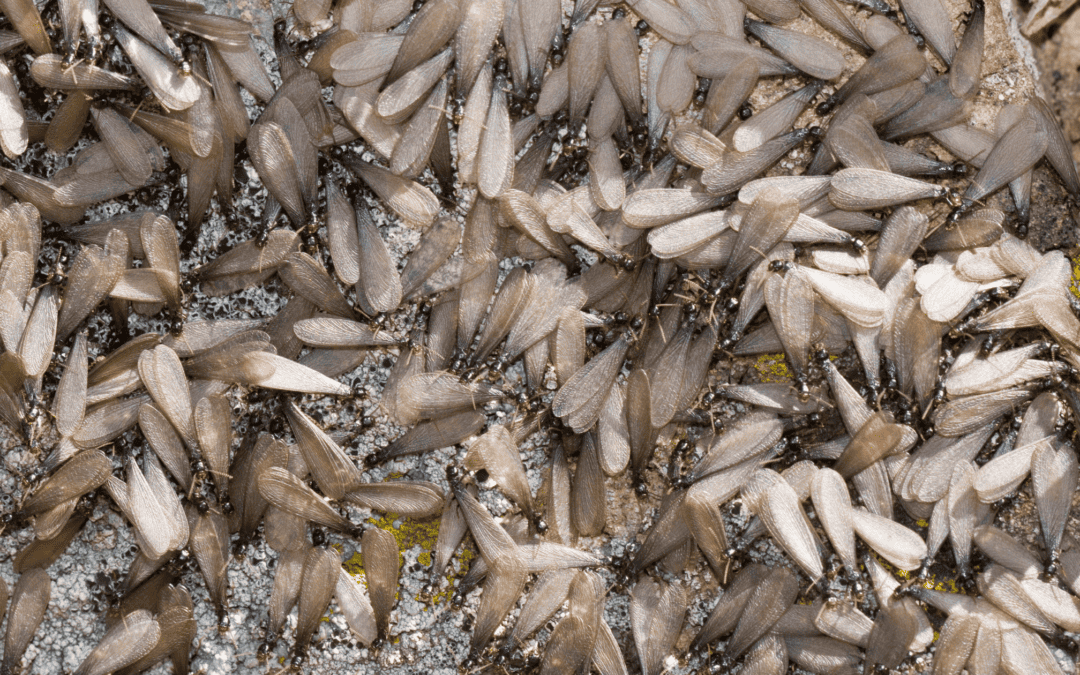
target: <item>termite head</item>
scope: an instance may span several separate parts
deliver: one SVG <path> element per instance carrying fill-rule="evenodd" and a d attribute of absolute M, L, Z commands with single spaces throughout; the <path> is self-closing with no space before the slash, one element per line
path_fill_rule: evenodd
<path fill-rule="evenodd" d="M 965 200 L 957 190 L 953 189 L 947 189 L 943 196 L 947 203 L 955 209 L 963 207 L 966 209 L 970 206 L 970 202 L 965 204 Z"/>
<path fill-rule="evenodd" d="M 445 471 L 447 479 L 451 486 L 452 487 L 459 485 L 462 479 L 461 469 L 457 466 L 452 464 L 447 466 Z"/>
<path fill-rule="evenodd" d="M 623 270 L 627 272 L 633 272 L 637 266 L 636 260 L 632 257 L 626 254 L 618 254 L 617 256 L 613 256 L 612 262 L 618 266 Z"/>
<path fill-rule="evenodd" d="M 824 116 L 830 113 L 840 102 L 838 95 L 834 93 L 816 107 L 816 113 L 820 116 Z"/>
<path fill-rule="evenodd" d="M 452 607 L 456 609 L 460 609 L 464 603 L 464 595 L 459 591 L 455 591 L 451 597 L 450 603 Z"/>
<path fill-rule="evenodd" d="M 269 660 L 272 651 L 276 643 L 277 639 L 272 633 L 268 633 L 267 638 L 259 647 L 257 651 L 257 657 L 259 661 L 264 663 Z"/>

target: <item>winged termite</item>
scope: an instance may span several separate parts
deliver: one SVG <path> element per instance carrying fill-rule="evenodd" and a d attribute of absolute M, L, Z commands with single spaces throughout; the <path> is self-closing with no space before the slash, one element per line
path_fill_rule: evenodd
<path fill-rule="evenodd" d="M 200 514 L 190 513 L 191 518 L 189 547 L 200 569 L 208 592 L 218 614 L 219 628 L 228 629 L 227 598 L 228 586 L 227 569 L 230 559 L 228 522 L 223 514 L 215 510 Z"/>
<path fill-rule="evenodd" d="M 184 75 L 164 54 L 118 24 L 114 24 L 112 28 L 113 34 L 143 79 L 166 108 L 177 111 L 189 108 L 199 96 L 199 87 L 196 80 Z"/>
<path fill-rule="evenodd" d="M 390 169 L 393 173 L 407 177 L 414 177 L 420 173 L 428 163 L 443 114 L 448 90 L 448 86 L 444 78 L 433 88 L 427 99 L 404 127 L 391 157 Z"/>
<path fill-rule="evenodd" d="M 190 593 L 183 586 L 169 586 L 165 588 L 158 610 L 153 619 L 159 626 L 160 637 L 150 650 L 137 660 L 118 672 L 125 674 L 134 673 L 158 663 L 165 658 L 170 658 L 175 669 L 182 672 L 189 667 L 189 651 L 197 630 Z"/>
<path fill-rule="evenodd" d="M 600 466 L 599 449 L 594 434 L 589 433 L 583 438 L 577 467 L 571 487 L 570 500 L 570 516 L 575 532 L 582 536 L 596 536 L 604 527 L 606 520 L 604 481 Z"/>
<path fill-rule="evenodd" d="M 665 60 L 659 76 L 659 82 L 656 91 L 656 104 L 664 113 L 679 114 L 688 108 L 694 96 L 695 75 L 688 66 L 688 59 L 693 53 L 693 48 L 689 45 L 676 45 L 670 52 Z"/>
<path fill-rule="evenodd" d="M 1037 576 L 1043 572 L 1043 567 L 1039 560 L 1022 544 L 1004 531 L 989 525 L 982 525 L 973 529 L 973 540 L 977 547 L 995 563 L 1025 577 Z"/>
<path fill-rule="evenodd" d="M 346 284 L 356 284 L 360 277 L 360 260 L 361 252 L 356 219 L 356 214 L 333 178 L 327 178 L 326 187 L 326 207 L 327 245 L 334 264 L 334 271 L 340 281 Z"/>
<path fill-rule="evenodd" d="M 772 275 L 765 281 L 765 303 L 783 347 L 795 369 L 798 379 L 802 380 L 808 364 L 810 341 L 812 334 L 814 295 L 808 276 L 802 273 L 801 268 L 796 268 L 783 275 Z"/>
<path fill-rule="evenodd" d="M 272 466 L 265 469 L 257 479 L 259 493 L 267 502 L 284 511 L 320 525 L 344 532 L 352 532 L 356 529 L 349 521 L 330 505 L 326 499 L 318 495 L 296 476 L 284 468 Z"/>
<path fill-rule="evenodd" d="M 291 402 L 284 410 L 296 439 L 300 452 L 324 495 L 331 499 L 340 500 L 353 484 L 359 481 L 360 475 L 355 466 L 342 449 L 299 408 L 295 403 Z"/>
<path fill-rule="evenodd" d="M 856 667 L 863 658 L 863 653 L 859 648 L 828 637 L 816 636 L 809 637 L 785 636 L 784 640 L 791 662 L 800 667 L 815 671 L 859 672 Z"/>
<path fill-rule="evenodd" d="M 973 201 L 981 200 L 1028 170 L 1045 155 L 1049 140 L 1047 135 L 1036 120 L 1029 117 L 1017 122 L 1002 135 L 991 150 L 979 172 L 964 193 L 964 198 Z"/>
<path fill-rule="evenodd" d="M 744 500 L 760 518 L 770 532 L 813 581 L 824 574 L 816 537 L 810 528 L 794 490 L 780 475 L 771 470 L 764 469 L 756 472 L 742 491 Z"/>
<path fill-rule="evenodd" d="M 1066 631 L 1073 631 L 1080 623 L 1080 602 L 1067 591 L 1054 584 L 1033 578 L 1021 580 L 1020 584 L 1026 594 L 1053 622 Z"/>
<path fill-rule="evenodd" d="M 102 452 L 94 450 L 76 454 L 71 460 L 64 464 L 22 504 L 21 512 L 26 515 L 44 514 L 68 502 L 76 501 L 83 495 L 102 486 L 111 472 L 111 464 Z"/>
<path fill-rule="evenodd" d="M 1063 447 L 1040 445 L 1032 455 L 1031 473 L 1036 505 L 1039 514 L 1044 540 L 1048 549 L 1051 564 L 1055 563 L 1061 544 L 1068 507 L 1065 503 L 1066 496 L 1075 492 L 1078 478 L 1077 458 L 1075 454 Z"/>
<path fill-rule="evenodd" d="M 799 0 L 798 5 L 820 24 L 839 36 L 857 49 L 862 50 L 869 50 L 869 46 L 862 34 L 847 15 L 834 0 Z"/>
<path fill-rule="evenodd" d="M 152 167 L 133 129 L 133 125 L 122 118 L 113 109 L 97 107 L 91 109 L 95 125 L 109 152 L 114 164 L 128 182 L 134 185 L 146 184 L 151 176 Z"/>
<path fill-rule="evenodd" d="M 748 21 L 746 25 L 749 32 L 757 37 L 795 67 L 813 77 L 824 80 L 835 80 L 840 76 L 844 64 L 840 53 L 828 43 L 816 38 L 791 30 L 755 21 Z"/>
<path fill-rule="evenodd" d="M 309 644 L 319 626 L 320 620 L 335 592 L 341 567 L 338 552 L 329 547 L 317 546 L 308 550 L 304 559 L 298 603 L 298 615 L 294 645 L 294 661 L 306 655 Z"/>
<path fill-rule="evenodd" d="M 126 466 L 127 484 L 111 475 L 104 485 L 110 495 L 134 526 L 136 537 L 141 551 L 150 559 L 161 559 L 170 552 L 179 550 L 187 543 L 190 532 L 187 519 L 179 500 L 168 481 L 155 455 L 147 455 L 144 459 L 145 468 L 140 469 L 133 459 L 129 458 Z"/>
<path fill-rule="evenodd" d="M 49 54 L 52 50 L 47 33 L 43 24 L 41 15 L 33 2 L 28 2 L 24 0 L 6 0 L 2 4 L 3 11 L 19 35 L 36 54 L 42 55 Z"/>
<path fill-rule="evenodd" d="M 456 346 L 459 353 L 465 353 L 472 345 L 498 281 L 499 274 L 494 256 L 488 256 L 486 260 L 486 269 L 469 281 L 462 285 L 460 297 L 456 308 Z M 486 340 L 488 348 L 494 348 L 495 342 L 506 336 L 501 327 L 498 334 L 490 333 L 492 339 Z M 515 279 L 525 279 L 514 275 L 505 280 L 503 289 L 508 289 L 515 284 Z M 496 315 L 493 314 L 492 322 L 496 321 Z M 503 300 L 496 300 L 501 304 Z M 509 330 L 508 325 L 505 330 Z"/>
<path fill-rule="evenodd" d="M 501 653 L 508 654 L 551 618 L 565 602 L 579 571 L 571 569 L 549 571 L 539 577 L 520 613 L 517 621 L 501 649 Z"/>
<path fill-rule="evenodd" d="M 296 322 L 293 329 L 296 335 L 307 344 L 323 347 L 351 347 L 392 346 L 398 343 L 386 332 L 372 330 L 370 326 L 352 320 L 333 317 L 317 317 Z"/>
<path fill-rule="evenodd" d="M 855 434 L 832 468 L 846 478 L 859 473 L 878 461 L 901 450 L 901 444 L 904 430 L 902 426 L 891 423 L 886 415 L 874 414 Z"/>
<path fill-rule="evenodd" d="M 793 602 L 798 591 L 797 576 L 787 567 L 778 567 L 769 571 L 749 596 L 745 607 L 732 635 L 724 649 L 725 657 L 733 659 L 741 656 L 771 629 Z"/>
<path fill-rule="evenodd" d="M 745 152 L 752 149 L 790 129 L 797 118 L 803 112 L 820 90 L 821 86 L 818 82 L 801 88 L 785 96 L 738 127 L 732 137 L 735 150 Z"/>
<path fill-rule="evenodd" d="M 58 288 L 53 284 L 47 284 L 40 289 L 24 328 L 18 346 L 18 353 L 27 379 L 34 380 L 41 377 L 48 367 L 55 341 L 59 309 Z"/>
<path fill-rule="evenodd" d="M 426 188 L 412 181 L 398 177 L 379 166 L 368 164 L 358 159 L 346 158 L 346 165 L 363 180 L 393 210 L 408 223 L 417 227 L 425 227 L 433 222 L 438 213 L 438 202 L 434 195 Z"/>
<path fill-rule="evenodd" d="M 952 62 L 957 50 L 954 33 L 949 25 L 944 5 L 938 0 L 919 0 L 915 2 L 909 0 L 901 3 L 901 8 L 908 23 L 915 28 L 942 60 L 948 65 Z"/>
<path fill-rule="evenodd" d="M 51 597 L 51 578 L 43 569 L 33 568 L 21 574 L 12 592 L 4 643 L 4 652 L 0 668 L 5 672 L 13 672 L 19 665 L 24 654 L 43 619 Z"/>
<path fill-rule="evenodd" d="M 962 125 L 969 115 L 968 102 L 954 96 L 948 85 L 948 79 L 944 76 L 940 76 L 927 85 L 925 93 L 915 104 L 894 117 L 885 124 L 881 131 L 882 139 L 893 140 L 923 133 L 934 133 L 940 130 L 954 128 L 958 125 Z M 961 151 L 963 155 L 972 156 L 973 164 L 982 161 L 981 154 L 984 149 L 980 142 L 977 148 L 972 148 L 966 144 L 974 139 L 968 137 Z M 954 143 L 958 140 L 955 134 L 948 135 Z"/>
<path fill-rule="evenodd" d="M 795 200 L 782 195 L 777 191 L 770 191 L 761 192 L 754 200 L 749 209 L 741 218 L 738 236 L 720 280 L 721 287 L 728 286 L 758 261 L 762 251 L 767 251 L 781 241 L 798 216 L 798 205 Z"/>
<path fill-rule="evenodd" d="M 746 152 L 733 151 L 723 155 L 721 159 L 705 169 L 702 174 L 701 183 L 710 194 L 725 195 L 735 192 L 746 182 L 764 172 L 802 142 L 819 132 L 817 128 L 811 127 L 792 131 L 767 141 Z"/>
<path fill-rule="evenodd" d="M 559 384 L 563 384 L 578 370 L 584 365 L 585 353 L 585 329 L 584 322 L 578 309 L 571 307 L 564 310 L 554 334 L 550 352 Z"/>
<path fill-rule="evenodd" d="M 28 145 L 29 139 L 25 113 L 22 106 L 14 77 L 5 62 L 0 61 L 0 144 L 5 154 L 10 158 L 14 158 L 23 153 Z"/>
<path fill-rule="evenodd" d="M 737 70 L 746 70 L 743 76 L 751 74 L 745 61 L 749 59 L 754 61 L 760 77 L 780 75 L 793 75 L 799 72 L 795 67 L 764 49 L 751 45 L 742 38 L 730 37 L 719 33 L 699 32 L 690 41 L 699 51 L 689 59 L 689 65 L 692 71 L 700 77 L 704 77 L 714 80 L 725 79 Z M 747 86 L 752 87 L 749 80 L 740 80 Z M 743 101 L 739 101 L 737 108 L 742 105 Z M 756 85 L 756 76 L 752 81 Z"/>
<path fill-rule="evenodd" d="M 580 369 L 559 391 L 553 403 L 552 412 L 557 416 L 563 418 L 576 430 L 580 433 L 592 426 L 598 418 L 604 401 L 630 347 L 630 336 L 622 335 L 610 346 Z"/>
<path fill-rule="evenodd" d="M 886 602 L 879 611 L 870 634 L 866 649 L 866 664 L 876 666 L 881 665 L 887 668 L 895 668 L 907 657 L 910 643 L 916 636 L 920 628 L 916 611 L 921 611 L 901 602 Z"/>
<path fill-rule="evenodd" d="M 502 368 L 506 363 L 515 359 L 531 345 L 544 338 L 555 330 L 564 312 L 571 309 L 578 310 L 584 303 L 585 299 L 580 289 L 565 280 L 565 269 L 557 263 L 547 265 L 540 263 L 534 269 L 530 277 L 529 295 L 519 310 L 519 315 L 511 327 L 503 350 L 495 367 Z M 558 336 L 553 347 L 558 347 Z M 555 359 L 561 358 L 555 353 Z"/>
<path fill-rule="evenodd" d="M 831 543 L 850 573 L 854 573 L 858 569 L 855 554 L 855 545 L 850 496 L 841 476 L 835 471 L 823 469 L 817 472 L 812 482 L 811 495 L 815 509 Z"/>
<path fill-rule="evenodd" d="M 377 631 L 374 610 L 371 604 L 369 596 L 365 591 L 344 568 L 339 568 L 334 595 L 340 609 L 345 616 L 348 626 L 363 644 L 371 646 L 377 638 Z"/>
<path fill-rule="evenodd" d="M 0 168 L 0 178 L 3 178 L 6 191 L 18 198 L 33 205 L 41 214 L 43 218 L 62 224 L 72 224 L 81 219 L 86 209 L 83 207 L 64 205 L 59 202 L 57 196 L 58 186 L 50 181 L 45 181 L 30 175 L 4 168 Z"/>
<path fill-rule="evenodd" d="M 865 647 L 869 639 L 872 630 L 873 620 L 852 604 L 839 599 L 830 599 L 822 603 L 814 618 L 814 626 L 827 636 L 856 646 Z"/>
<path fill-rule="evenodd" d="M 702 123 L 705 129 L 715 134 L 728 125 L 738 112 L 757 83 L 761 68 L 757 59 L 750 56 L 742 59 L 720 79 L 714 79 L 705 102 Z"/>
<path fill-rule="evenodd" d="M 980 504 L 974 488 L 975 468 L 969 463 L 961 463 L 954 469 L 946 504 L 948 509 L 949 523 L 949 535 L 957 565 L 963 578 L 970 577 L 970 554 L 974 527 L 986 516 L 988 509 Z"/>
<path fill-rule="evenodd" d="M 874 53 L 842 86 L 839 90 L 817 108 L 819 114 L 828 113 L 838 104 L 857 94 L 874 94 L 899 86 L 916 79 L 926 71 L 926 61 L 918 50 L 915 42 L 909 35 L 898 35 Z"/>
<path fill-rule="evenodd" d="M 714 607 L 698 635 L 690 647 L 699 650 L 718 638 L 723 636 L 735 629 L 751 597 L 759 586 L 770 574 L 769 569 L 758 563 L 752 563 L 737 572 L 731 582 Z"/>
<path fill-rule="evenodd" d="M 852 511 L 852 523 L 856 533 L 884 558 L 901 569 L 911 570 L 918 568 L 926 554 L 926 544 L 916 533 L 890 520 L 857 508 Z"/>
<path fill-rule="evenodd" d="M 380 94 L 375 104 L 378 114 L 391 124 L 399 124 L 409 118 L 419 106 L 423 97 L 436 83 L 449 67 L 453 56 L 452 50 L 447 49 L 433 56 L 417 67 L 407 71 Z M 401 54 L 399 49 L 398 53 L 399 59 Z"/>
<path fill-rule="evenodd" d="M 994 564 L 977 576 L 979 592 L 1002 611 L 1022 624 L 1045 634 L 1053 634 L 1058 630 L 1055 624 L 1043 612 L 1026 593 L 1020 579 L 1013 573 Z"/>
<path fill-rule="evenodd" d="M 507 495 L 517 503 L 527 517 L 534 518 L 532 494 L 527 481 L 517 445 L 510 433 L 504 426 L 497 425 L 492 427 L 471 445 L 464 461 L 464 466 L 471 470 L 485 469 Z"/>
<path fill-rule="evenodd" d="M 504 394 L 499 388 L 481 383 L 464 383 L 452 374 L 444 371 L 428 373 L 421 372 L 413 374 L 403 382 L 400 394 L 404 406 L 419 418 L 437 418 L 465 410 L 476 409 L 491 401 L 501 398 Z"/>
<path fill-rule="evenodd" d="M 50 539 L 35 539 L 20 550 L 13 559 L 13 570 L 20 574 L 34 568 L 46 570 L 67 551 L 75 537 L 81 532 L 87 521 L 87 516 L 79 512 L 78 507 L 75 513 L 66 521 L 61 529 Z M 0 588 L 0 607 L 6 608 L 6 586 Z"/>
<path fill-rule="evenodd" d="M 631 227 L 643 229 L 664 225 L 703 211 L 719 204 L 721 199 L 708 194 L 676 189 L 646 189 L 635 191 L 629 194 L 623 204 L 623 218 L 625 223 Z"/>
<path fill-rule="evenodd" d="M 250 131 L 249 142 L 253 164 L 273 197 L 283 206 L 291 221 L 298 227 L 306 224 L 307 218 L 300 189 L 300 181 L 297 164 L 291 143 L 283 128 L 275 122 L 260 122 L 253 125 Z"/>
<path fill-rule="evenodd" d="M 579 668 L 591 664 L 602 617 L 604 589 L 602 580 L 596 574 L 584 571 L 578 573 L 569 589 L 569 615 L 556 625 L 549 639 L 543 665 L 546 672 L 574 672 L 574 668 Z"/>
<path fill-rule="evenodd" d="M 128 238 L 118 230 L 115 234 L 108 234 L 103 248 L 92 246 L 83 249 L 76 257 L 71 267 L 57 324 L 57 338 L 64 341 L 96 307 L 112 289 L 126 264 L 128 253 Z"/>
<path fill-rule="evenodd" d="M 88 411 L 72 438 L 73 444 L 79 449 L 91 449 L 101 447 L 132 427 L 137 421 L 139 407 L 149 399 L 144 396 L 130 399 L 107 401 Z"/>
<path fill-rule="evenodd" d="M 839 208 L 850 210 L 862 210 L 897 205 L 922 199 L 947 197 L 949 193 L 946 188 L 920 180 L 873 169 L 855 169 L 847 168 L 836 174 L 831 184 L 830 201 Z"/>
<path fill-rule="evenodd" d="M 935 424 L 939 433 L 948 436 L 955 436 L 969 433 L 981 425 L 994 420 L 1017 406 L 1031 396 L 1031 392 L 1023 389 L 1015 388 L 991 393 L 970 396 L 949 401 L 935 416 Z"/>
<path fill-rule="evenodd" d="M 630 67 L 639 60 L 639 50 L 637 38 L 634 34 L 630 19 L 623 18 L 605 22 L 607 52 L 603 59 L 611 83 L 621 102 L 622 106 L 632 123 L 639 125 L 643 122 L 641 94 L 641 81 L 639 69 Z"/>
<path fill-rule="evenodd" d="M 301 591 L 303 574 L 308 553 L 312 548 L 307 542 L 305 536 L 304 546 L 284 552 L 278 560 L 274 576 L 274 581 L 268 604 L 268 620 L 264 642 L 259 648 L 258 654 L 261 660 L 267 655 L 280 636 L 288 615 L 296 604 Z"/>
<path fill-rule="evenodd" d="M 669 584 L 650 577 L 642 577 L 635 586 L 631 594 L 631 625 L 643 674 L 659 673 L 662 669 L 662 662 L 667 656 L 681 630 L 688 604 L 686 589 L 679 583 Z"/>

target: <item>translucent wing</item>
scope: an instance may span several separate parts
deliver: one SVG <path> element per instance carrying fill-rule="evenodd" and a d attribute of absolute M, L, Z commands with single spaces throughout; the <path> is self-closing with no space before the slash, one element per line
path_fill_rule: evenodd
<path fill-rule="evenodd" d="M 377 528 L 369 528 L 364 533 L 362 540 L 362 549 L 369 592 L 374 610 L 379 636 L 384 639 L 389 636 L 389 622 L 398 586 L 399 562 L 397 541 L 391 533 Z"/>
<path fill-rule="evenodd" d="M 267 467 L 258 478 L 258 487 L 260 495 L 273 506 L 312 522 L 341 531 L 352 531 L 352 525 L 331 506 L 324 498 L 319 496 L 301 480 L 283 467 Z"/>
<path fill-rule="evenodd" d="M 18 667 L 25 652 L 42 621 L 51 597 L 51 579 L 43 569 L 33 568 L 21 574 L 14 588 L 10 605 L 4 642 L 3 658 L 0 662 L 0 667 L 9 672 Z"/>
<path fill-rule="evenodd" d="M 377 483 L 360 483 L 352 485 L 343 498 L 352 504 L 388 513 L 395 513 L 414 518 L 426 518 L 441 512 L 445 497 L 442 490 L 435 484 L 424 481 L 389 481 Z"/>

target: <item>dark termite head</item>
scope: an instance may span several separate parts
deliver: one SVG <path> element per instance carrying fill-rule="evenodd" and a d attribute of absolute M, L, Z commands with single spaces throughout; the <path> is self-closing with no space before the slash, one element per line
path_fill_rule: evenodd
<path fill-rule="evenodd" d="M 824 116 L 830 113 L 840 102 L 838 94 L 834 93 L 821 103 L 814 109 L 819 116 Z"/>

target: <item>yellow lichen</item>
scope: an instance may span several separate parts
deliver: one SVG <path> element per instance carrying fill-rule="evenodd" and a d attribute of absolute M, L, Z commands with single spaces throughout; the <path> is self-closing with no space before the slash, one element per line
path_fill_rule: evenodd
<path fill-rule="evenodd" d="M 437 542 L 441 518 L 422 520 L 401 516 L 392 512 L 381 516 L 373 516 L 366 521 L 373 526 L 391 533 L 397 542 L 399 553 L 399 563 L 404 564 L 403 552 L 418 546 L 421 550 L 417 557 L 418 562 L 425 566 L 430 566 L 434 560 L 433 552 Z M 470 549 L 464 548 L 458 556 L 457 572 L 452 568 L 446 579 L 452 584 L 453 579 L 464 575 L 468 570 L 475 555 Z M 342 564 L 346 572 L 353 576 L 364 575 L 362 552 L 358 551 Z M 432 599 L 435 604 L 448 600 L 452 592 L 452 587 L 441 592 Z"/>
<path fill-rule="evenodd" d="M 763 382 L 790 382 L 794 376 L 787 365 L 784 354 L 770 354 L 768 355 L 761 355 L 758 359 L 754 367 L 758 372 Z"/>
<path fill-rule="evenodd" d="M 1072 281 L 1070 285 L 1070 290 L 1075 296 L 1080 297 L 1080 257 L 1072 259 Z"/>
<path fill-rule="evenodd" d="M 963 589 L 957 582 L 956 577 L 946 577 L 940 578 L 934 574 L 929 574 L 926 578 L 918 582 L 924 588 L 941 592 L 956 593 L 964 593 Z M 918 578 L 913 572 L 897 569 L 879 556 L 875 554 L 875 559 L 891 573 L 900 579 L 906 581 Z"/>

